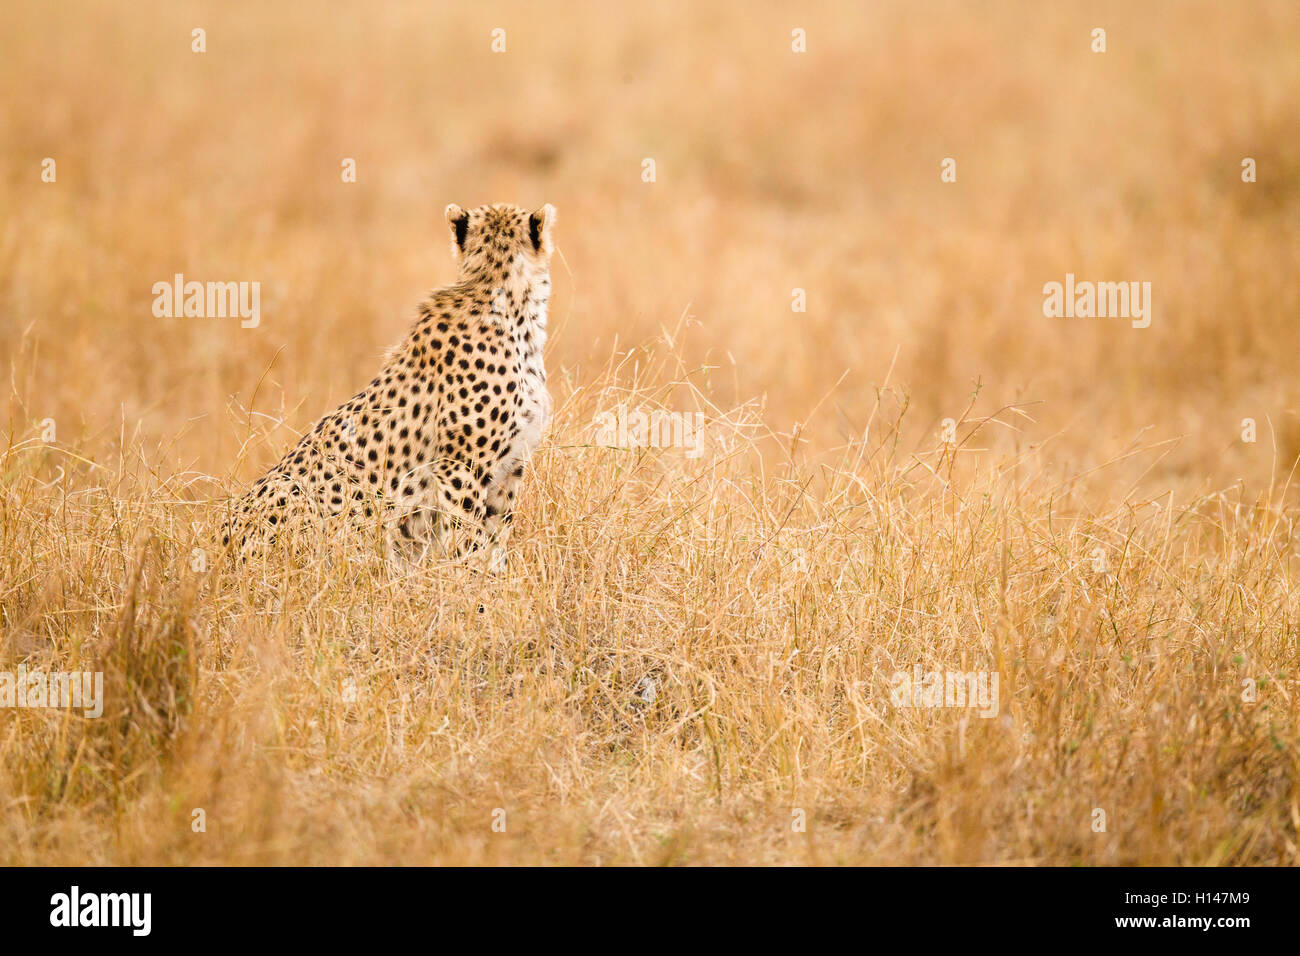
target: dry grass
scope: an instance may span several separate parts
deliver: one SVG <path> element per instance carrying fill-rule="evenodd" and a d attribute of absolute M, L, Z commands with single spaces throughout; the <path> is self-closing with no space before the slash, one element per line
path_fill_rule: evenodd
<path fill-rule="evenodd" d="M 0 13 L 0 346 L 9 378 L 0 466 L 0 670 L 102 668 L 108 696 L 103 718 L 0 707 L 0 863 L 1300 863 L 1294 462 L 1300 451 L 1296 316 L 1300 313 L 1299 15 L 1289 2 L 1226 5 L 820 4 L 794 17 L 766 4 L 354 4 L 143 4 L 18 3 Z M 339 554 L 231 568 L 205 550 L 220 500 L 263 470 L 310 421 L 364 384 L 426 290 L 452 278 L 440 212 L 446 202 L 553 202 L 560 210 L 550 364 L 558 418 L 525 483 L 510 567 L 499 577 L 432 565 L 404 578 Z M 1104 319 L 1044 319 L 1041 286 L 1066 274 L 1154 283 L 1152 327 Z M 706 413 L 706 455 L 598 446 L 591 423 L 620 403 Z M 152 317 L 150 286 L 178 271 L 198 280 L 260 280 L 263 323 Z M 914 667 L 997 673 L 1000 716 L 892 706 L 888 678 Z M 1088 31 L 1106 26 L 1110 52 L 1089 53 Z M 791 27 L 808 29 L 809 53 L 789 53 Z M 958 184 L 938 182 L 942 157 L 958 158 Z M 944 417 L 959 420 L 957 448 L 938 441 Z M 342 157 L 357 158 L 360 182 L 339 183 Z M 1240 182 L 1241 157 L 1258 159 L 1260 182 Z M 208 29 L 208 53 L 189 52 L 194 26 Z M 488 52 L 495 26 L 507 28 L 508 53 Z M 39 181 L 44 156 L 57 158 L 58 183 Z M 808 313 L 791 313 L 791 288 L 807 289 Z M 1244 417 L 1258 420 L 1259 443 L 1239 440 Z M 640 182 L 642 158 L 658 160 L 658 182 Z"/>

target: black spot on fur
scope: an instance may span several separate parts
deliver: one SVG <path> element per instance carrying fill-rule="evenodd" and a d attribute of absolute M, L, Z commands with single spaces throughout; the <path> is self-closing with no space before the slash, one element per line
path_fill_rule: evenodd
<path fill-rule="evenodd" d="M 529 218 L 529 234 L 531 243 L 535 252 L 540 252 L 541 239 L 542 219 L 539 213 L 532 213 Z"/>

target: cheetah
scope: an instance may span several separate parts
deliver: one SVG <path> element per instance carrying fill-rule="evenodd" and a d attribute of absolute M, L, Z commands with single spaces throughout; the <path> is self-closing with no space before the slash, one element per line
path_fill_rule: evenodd
<path fill-rule="evenodd" d="M 543 359 L 551 285 L 549 271 L 556 211 L 549 203 L 532 213 L 512 205 L 485 205 L 468 211 L 453 203 L 445 209 L 452 254 L 460 269 L 456 283 L 432 292 L 419 307 L 417 321 L 369 385 L 319 422 L 266 474 L 233 507 L 222 541 L 242 555 L 262 551 L 288 533 L 374 535 L 390 561 L 419 561 L 432 552 L 457 561 L 482 556 L 490 569 L 500 569 L 523 468 L 540 444 L 553 412 Z"/>

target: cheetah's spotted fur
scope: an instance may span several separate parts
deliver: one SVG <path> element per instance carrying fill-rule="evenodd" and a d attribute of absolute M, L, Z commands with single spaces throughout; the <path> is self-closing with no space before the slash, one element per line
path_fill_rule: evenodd
<path fill-rule="evenodd" d="M 419 558 L 433 546 L 452 557 L 482 552 L 496 565 L 501 560 L 523 467 L 539 443 L 552 413 L 542 353 L 546 338 L 554 209 L 549 204 L 532 213 L 510 205 L 490 205 L 466 211 L 453 204 L 446 209 L 453 254 L 461 264 L 457 283 L 433 292 L 420 307 L 417 322 L 377 377 L 362 391 L 324 418 L 236 503 L 223 543 L 236 545 L 243 554 L 262 549 L 287 529 L 380 534 L 389 557 Z"/>

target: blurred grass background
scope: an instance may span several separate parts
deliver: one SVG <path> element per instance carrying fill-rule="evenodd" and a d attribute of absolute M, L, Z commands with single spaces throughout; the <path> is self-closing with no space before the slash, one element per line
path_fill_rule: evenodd
<path fill-rule="evenodd" d="M 16 362 L 8 427 L 20 436 L 47 415 L 93 438 L 117 434 L 123 413 L 146 436 L 174 438 L 177 460 L 219 473 L 239 446 L 226 403 L 246 404 L 269 367 L 258 410 L 290 408 L 297 429 L 368 380 L 383 349 L 402 334 L 422 293 L 453 278 L 440 211 L 447 202 L 553 202 L 561 212 L 551 367 L 584 381 L 618 347 L 648 342 L 685 312 L 693 321 L 680 346 L 690 363 L 716 366 L 709 384 L 724 401 L 764 396 L 771 427 L 785 431 L 827 399 L 803 436 L 817 447 L 856 434 L 897 353 L 891 384 L 907 390 L 918 444 L 963 409 L 978 379 L 985 413 L 1010 402 L 1035 402 L 1019 444 L 1050 442 L 1049 459 L 1068 470 L 1094 467 L 1135 442 L 1174 441 L 1112 473 L 1201 489 L 1267 481 L 1276 443 L 1283 468 L 1300 452 L 1295 375 L 1300 217 L 1300 13 L 1293 4 L 817 3 L 792 12 L 778 4 L 260 3 L 17 3 L 4 5 L 0 69 L 7 95 L 0 109 L 0 351 Z M 154 319 L 150 286 L 179 272 L 192 279 L 261 281 L 264 319 L 255 331 L 224 320 Z M 1041 287 L 1069 272 L 1083 279 L 1152 281 L 1155 319 L 1144 331 L 1115 319 L 1044 319 Z M 1243 417 L 1259 422 L 1259 444 L 1239 441 Z M 942 158 L 957 159 L 958 183 L 940 183 Z M 1257 159 L 1259 182 L 1241 182 L 1242 157 Z M 340 182 L 342 158 L 356 158 L 358 183 Z M 1107 29 L 1108 52 L 1091 52 L 1091 29 Z M 207 53 L 190 52 L 192 28 L 206 29 Z M 39 180 L 45 156 L 57 160 L 57 184 Z M 806 289 L 807 313 L 791 312 L 791 289 Z M 791 52 L 793 28 L 807 30 L 807 53 Z M 641 182 L 642 159 L 656 160 L 657 182 Z M 506 53 L 490 51 L 495 27 L 506 30 Z"/>

